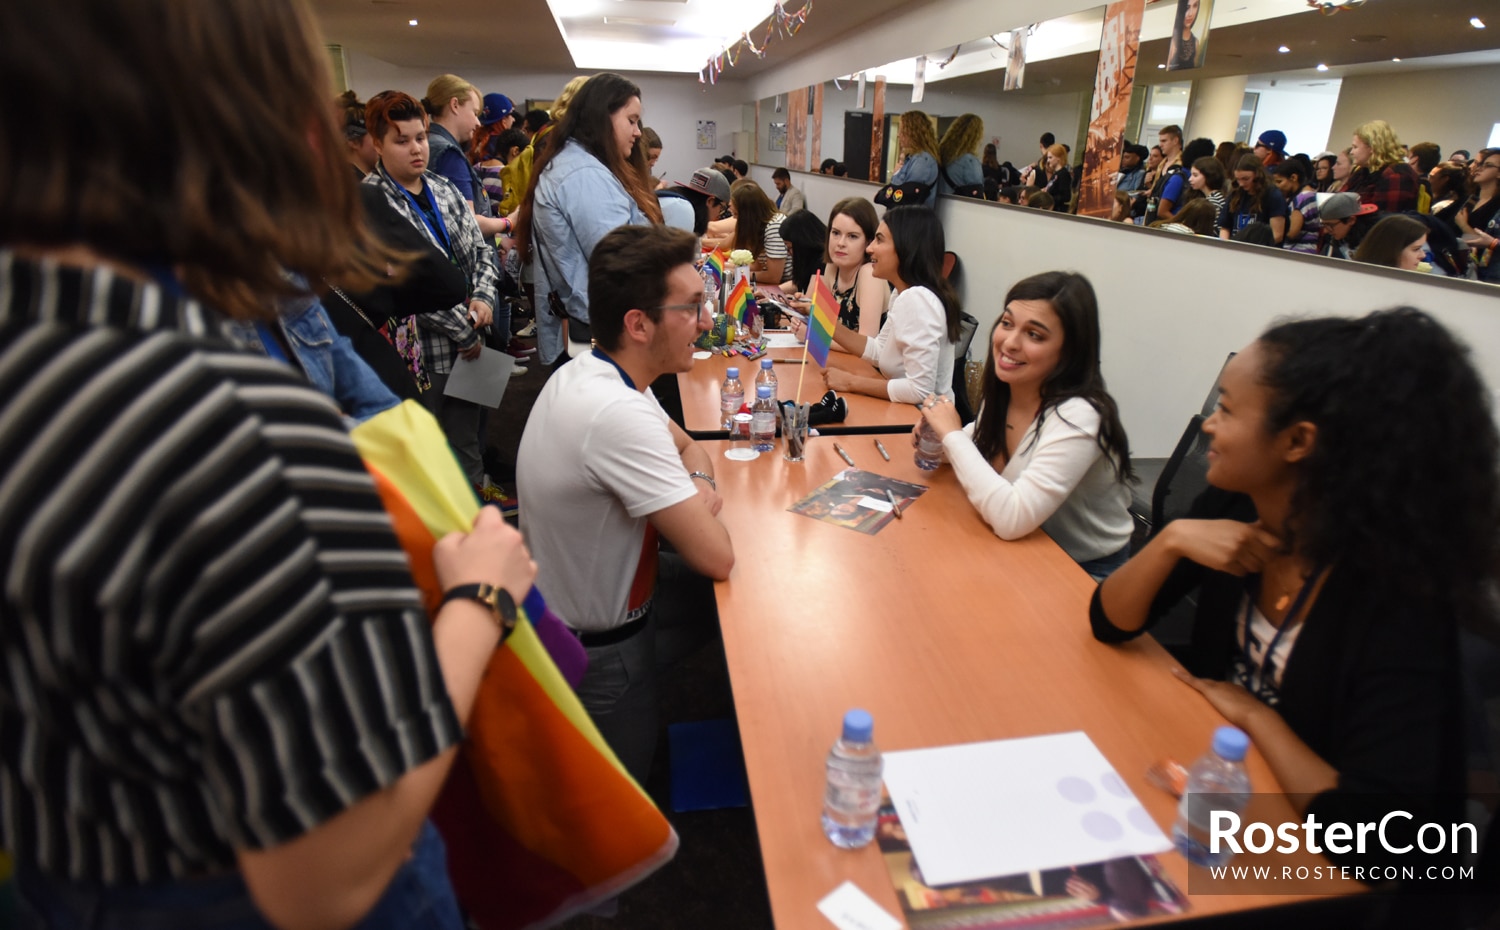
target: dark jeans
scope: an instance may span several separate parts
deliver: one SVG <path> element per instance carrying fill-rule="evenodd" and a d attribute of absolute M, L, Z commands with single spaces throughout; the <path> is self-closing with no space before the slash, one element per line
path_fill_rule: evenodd
<path fill-rule="evenodd" d="M 652 765 L 659 727 L 657 676 L 718 636 L 717 614 L 712 582 L 688 568 L 678 554 L 663 551 L 660 555 L 657 586 L 650 613 L 642 631 L 622 642 L 586 649 L 589 666 L 575 693 L 605 740 L 637 783 L 644 784 Z"/>
<path fill-rule="evenodd" d="M 460 466 L 472 486 L 479 487 L 483 481 L 484 471 L 483 458 L 483 429 L 485 408 L 473 403 L 444 395 L 449 374 L 430 374 L 431 388 L 422 395 L 423 403 L 438 421 Z"/>
<path fill-rule="evenodd" d="M 270 930 L 271 925 L 259 914 L 239 873 L 199 879 L 117 888 L 78 884 L 58 880 L 19 865 L 15 876 L 18 895 L 18 930 Z M 425 822 L 409 859 L 401 866 L 373 911 L 358 926 L 358 930 L 461 930 L 465 926 L 447 876 L 445 848 L 434 826 Z"/>
<path fill-rule="evenodd" d="M 1084 562 L 1078 564 L 1096 581 L 1101 582 L 1128 560 L 1130 553 L 1130 546 L 1128 544 L 1115 553 Z"/>

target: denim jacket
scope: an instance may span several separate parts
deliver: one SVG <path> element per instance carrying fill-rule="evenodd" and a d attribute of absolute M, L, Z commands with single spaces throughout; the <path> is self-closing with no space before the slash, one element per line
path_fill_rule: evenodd
<path fill-rule="evenodd" d="M 533 240 L 538 271 L 538 290 L 555 291 L 563 301 L 570 318 L 588 322 L 588 262 L 595 246 L 609 232 L 622 225 L 646 225 L 649 221 L 629 194 L 606 166 L 575 141 L 570 139 L 537 178 L 533 214 Z"/>
<path fill-rule="evenodd" d="M 927 197 L 921 204 L 929 207 L 934 206 L 937 193 L 937 185 L 940 175 L 938 161 L 928 152 L 918 152 L 909 155 L 900 167 L 890 179 L 890 183 L 898 186 L 907 183 L 917 183 L 931 185 Z"/>

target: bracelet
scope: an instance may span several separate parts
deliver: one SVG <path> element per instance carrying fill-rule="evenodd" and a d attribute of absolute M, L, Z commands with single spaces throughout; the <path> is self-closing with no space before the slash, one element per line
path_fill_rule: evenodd
<path fill-rule="evenodd" d="M 706 473 L 700 471 L 690 472 L 689 479 L 701 479 L 707 482 L 714 491 L 718 491 L 715 479 Z"/>

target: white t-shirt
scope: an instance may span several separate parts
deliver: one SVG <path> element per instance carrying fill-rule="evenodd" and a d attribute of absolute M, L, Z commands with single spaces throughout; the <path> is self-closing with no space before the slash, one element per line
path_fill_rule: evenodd
<path fill-rule="evenodd" d="M 587 352 L 565 365 L 548 380 L 527 420 L 517 456 L 517 490 L 522 502 L 520 526 L 538 568 L 536 583 L 553 610 L 571 628 L 586 631 L 606 630 L 624 624 L 648 526 L 647 515 L 693 497 L 697 492 L 682 463 L 668 426 L 669 418 L 649 390 L 643 393 L 628 387 L 614 364 Z M 655 565 L 654 552 L 647 554 L 648 570 Z"/>
<path fill-rule="evenodd" d="M 1118 480 L 1112 463 L 1096 443 L 1102 419 L 1092 404 L 1081 398 L 1069 398 L 1047 412 L 1039 432 L 1035 421 L 1017 445 L 1015 453 L 1000 473 L 981 454 L 971 439 L 974 423 L 944 438 L 944 451 L 973 505 L 1001 539 L 1017 539 L 1040 527 L 1077 562 L 1085 562 L 1115 553 L 1128 544 L 1133 528 L 1129 488 Z"/>
<path fill-rule="evenodd" d="M 885 324 L 876 337 L 866 342 L 863 358 L 873 364 L 888 380 L 888 398 L 894 402 L 919 404 L 930 394 L 952 398 L 955 345 L 947 339 L 946 315 L 941 301 L 931 290 L 920 286 L 907 287 L 893 298 Z"/>

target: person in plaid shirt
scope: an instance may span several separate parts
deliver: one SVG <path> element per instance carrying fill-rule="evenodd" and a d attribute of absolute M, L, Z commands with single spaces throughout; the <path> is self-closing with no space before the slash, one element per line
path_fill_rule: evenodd
<path fill-rule="evenodd" d="M 1383 120 L 1373 120 L 1355 129 L 1349 154 L 1354 168 L 1343 190 L 1358 194 L 1362 203 L 1373 204 L 1386 214 L 1417 210 L 1420 181 L 1415 172 L 1407 163 L 1405 153 L 1392 127 Z"/>
<path fill-rule="evenodd" d="M 363 182 L 381 188 L 390 204 L 464 272 L 469 281 L 469 300 L 442 311 L 417 316 L 423 340 L 423 353 L 432 386 L 422 397 L 442 426 L 460 464 L 474 487 L 484 489 L 486 481 L 482 459 L 483 407 L 443 394 L 456 357 L 476 359 L 484 345 L 479 331 L 490 324 L 497 301 L 499 273 L 493 248 L 487 243 L 466 201 L 450 181 L 426 170 L 429 154 L 427 112 L 413 97 L 398 91 L 387 91 L 373 97 L 367 106 L 366 123 L 380 156 L 379 166 Z"/>

